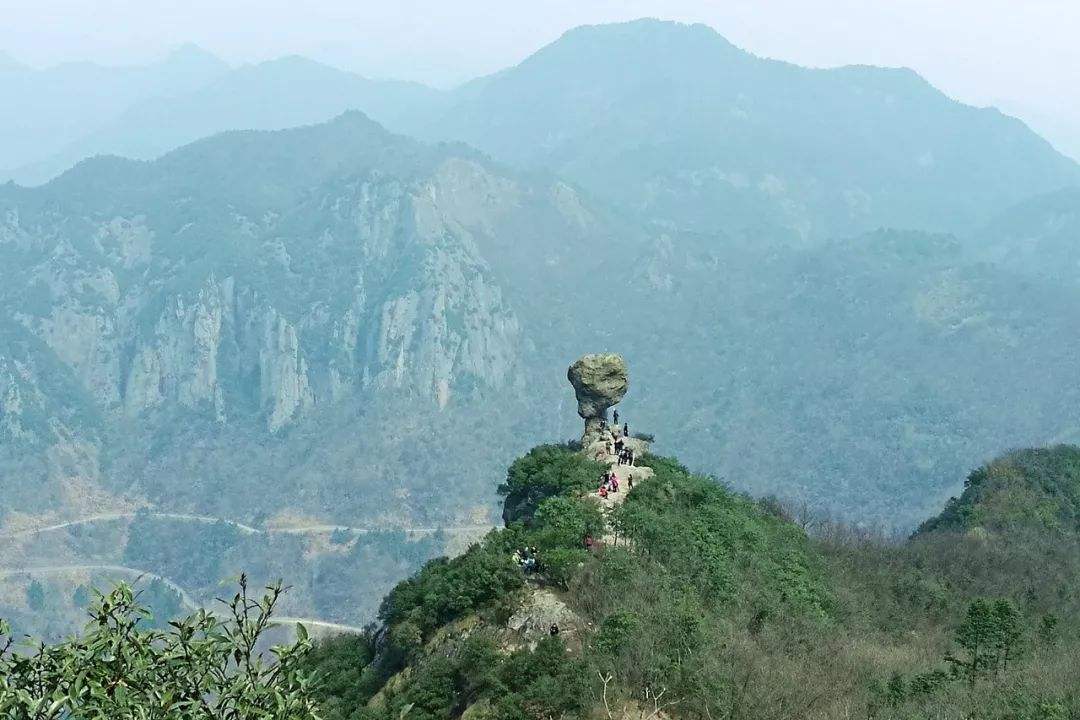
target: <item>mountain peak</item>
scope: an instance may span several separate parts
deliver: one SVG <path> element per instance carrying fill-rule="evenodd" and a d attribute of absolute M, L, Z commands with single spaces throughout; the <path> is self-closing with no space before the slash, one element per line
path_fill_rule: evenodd
<path fill-rule="evenodd" d="M 708 50 L 744 54 L 741 50 L 710 26 L 699 23 L 690 24 L 654 18 L 641 18 L 625 22 L 578 26 L 567 31 L 557 40 L 540 51 L 538 55 L 551 48 L 563 47 L 586 48 L 593 52 L 617 49 L 636 52 L 651 51 L 660 55 L 679 54 L 689 51 L 696 53 Z"/>
<path fill-rule="evenodd" d="M 189 42 L 181 45 L 170 51 L 161 63 L 162 65 L 188 67 L 198 66 L 219 68 L 223 70 L 229 67 L 225 61 L 212 53 L 193 43 Z"/>
<path fill-rule="evenodd" d="M 580 34 L 594 38 L 598 36 L 652 38 L 662 37 L 697 38 L 733 46 L 730 42 L 712 27 L 702 23 L 687 23 L 650 17 L 644 17 L 622 22 L 576 26 L 565 32 L 563 38 Z"/>

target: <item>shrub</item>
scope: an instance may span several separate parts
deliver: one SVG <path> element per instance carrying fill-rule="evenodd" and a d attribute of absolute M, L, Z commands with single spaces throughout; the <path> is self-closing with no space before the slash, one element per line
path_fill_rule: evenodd
<path fill-rule="evenodd" d="M 505 497 L 503 518 L 506 525 L 519 520 L 529 525 L 537 508 L 545 499 L 557 495 L 572 495 L 583 492 L 595 486 L 605 467 L 599 463 L 587 459 L 565 446 L 553 445 L 543 445 L 535 448 L 512 464 L 508 471 L 506 480 L 498 489 L 499 494 Z"/>
<path fill-rule="evenodd" d="M 144 627 L 151 614 L 128 585 L 121 585 L 92 603 L 89 612 L 91 619 L 84 634 L 58 644 L 34 646 L 28 655 L 14 650 L 8 626 L 0 621 L 0 718 L 104 718 L 130 720 L 154 717 L 164 720 L 212 720 L 225 717 L 240 720 L 302 720 L 317 717 L 309 678 L 302 670 L 302 660 L 311 647 L 306 631 L 299 625 L 297 643 L 270 648 L 275 660 L 268 663 L 256 648 L 261 643 L 282 590 L 280 584 L 267 588 L 266 594 L 257 599 L 248 597 L 245 576 L 240 577 L 240 591 L 228 604 L 223 619 L 204 611 L 171 623 L 167 632 Z"/>

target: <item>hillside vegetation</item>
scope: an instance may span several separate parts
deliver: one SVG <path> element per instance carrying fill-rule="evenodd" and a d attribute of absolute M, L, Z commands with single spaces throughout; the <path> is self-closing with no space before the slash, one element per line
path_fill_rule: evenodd
<path fill-rule="evenodd" d="M 1080 713 L 1080 694 L 1074 682 L 1080 638 L 1073 589 L 1080 578 L 1080 545 L 1075 527 L 1040 525 L 1037 532 L 1008 532 L 1016 524 L 999 524 L 1000 536 L 972 535 L 949 519 L 959 504 L 989 515 L 1023 511 L 1028 497 L 1016 491 L 1065 495 L 1074 484 L 1078 447 L 1012 453 L 972 474 L 979 478 L 1012 466 L 1012 487 L 971 481 L 968 493 L 908 542 L 890 542 L 825 523 L 809 536 L 771 501 L 755 501 L 662 457 L 644 459 L 657 475 L 638 485 L 608 518 L 601 517 L 588 489 L 598 468 L 566 446 L 543 446 L 514 462 L 502 491 L 511 495 L 534 490 L 535 512 L 518 516 L 458 558 L 435 560 L 384 598 L 379 623 L 363 636 L 341 636 L 319 643 L 307 661 L 318 677 L 324 711 L 331 720 L 390 718 L 702 718 L 1071 718 Z M 539 559 L 537 572 L 526 572 L 512 559 L 516 550 L 532 547 Z M 582 539 L 598 536 L 605 524 L 617 531 L 618 541 L 586 550 Z M 1053 533 L 1056 549 L 1046 552 L 1047 532 Z"/>

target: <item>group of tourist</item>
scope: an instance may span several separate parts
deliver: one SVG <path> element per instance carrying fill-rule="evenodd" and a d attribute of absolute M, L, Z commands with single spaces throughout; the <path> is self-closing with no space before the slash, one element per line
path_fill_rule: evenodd
<path fill-rule="evenodd" d="M 622 435 L 615 436 L 608 446 L 608 454 L 616 456 L 618 465 L 634 465 L 635 455 L 633 450 L 626 441 L 628 434 L 628 426 L 624 423 Z"/>
<path fill-rule="evenodd" d="M 614 470 L 603 474 L 598 493 L 601 498 L 606 498 L 610 494 L 619 492 L 619 480 Z"/>
<path fill-rule="evenodd" d="M 512 557 L 517 564 L 526 573 L 531 573 L 537 571 L 539 565 L 537 557 L 537 551 L 535 547 L 530 546 L 522 549 L 515 550 Z"/>
<path fill-rule="evenodd" d="M 610 494 L 619 492 L 620 488 L 620 481 L 615 471 L 612 470 L 602 475 L 598 493 L 601 498 L 606 498 Z M 633 475 L 631 474 L 627 478 L 628 490 L 633 489 L 634 485 Z"/>

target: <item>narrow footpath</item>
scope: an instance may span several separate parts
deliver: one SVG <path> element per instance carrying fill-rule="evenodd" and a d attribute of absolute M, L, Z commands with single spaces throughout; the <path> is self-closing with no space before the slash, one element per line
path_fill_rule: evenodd
<path fill-rule="evenodd" d="M 632 450 L 635 458 L 641 458 L 648 450 L 650 445 L 647 441 L 632 437 L 623 437 L 619 429 L 612 430 L 608 428 L 584 450 L 587 456 L 604 464 L 607 468 L 605 474 L 614 473 L 618 483 L 618 490 L 613 492 L 609 489 L 605 496 L 598 491 L 603 482 L 601 478 L 597 478 L 597 489 L 591 490 L 590 495 L 599 504 L 607 520 L 612 510 L 623 503 L 631 489 L 653 477 L 654 473 L 651 468 L 637 465 L 620 464 L 618 454 L 612 450 L 618 433 L 624 444 Z M 602 540 L 605 544 L 614 544 L 617 539 L 609 521 L 608 527 Z"/>

